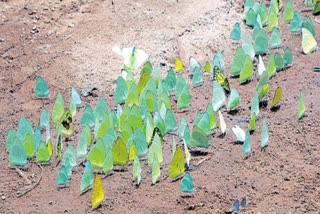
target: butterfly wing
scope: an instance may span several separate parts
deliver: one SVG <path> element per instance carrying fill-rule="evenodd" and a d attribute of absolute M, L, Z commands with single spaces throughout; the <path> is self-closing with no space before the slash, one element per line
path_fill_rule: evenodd
<path fill-rule="evenodd" d="M 36 82 L 35 92 L 36 96 L 37 97 L 41 98 L 42 97 L 47 97 L 49 94 L 48 86 L 44 80 L 41 76 L 38 76 Z"/>
<path fill-rule="evenodd" d="M 143 65 L 148 59 L 149 58 L 148 54 L 146 54 L 143 50 L 139 49 L 135 49 L 134 53 L 133 54 L 133 61 L 131 67 L 132 69 L 136 69 Z"/>
<path fill-rule="evenodd" d="M 52 121 L 56 123 L 58 122 L 64 113 L 65 112 L 64 105 L 64 101 L 61 93 L 59 92 L 56 99 L 52 112 Z"/>
<path fill-rule="evenodd" d="M 92 208 L 94 209 L 98 207 L 102 202 L 104 198 L 104 196 L 103 187 L 100 179 L 98 175 L 96 175 L 92 196 Z"/>
<path fill-rule="evenodd" d="M 62 139 L 61 128 L 58 128 L 58 134 L 56 148 L 56 154 L 59 159 L 61 159 L 62 147 Z"/>
<path fill-rule="evenodd" d="M 246 197 L 243 197 L 242 201 L 241 202 L 241 207 L 243 208 L 247 208 Z"/>
<path fill-rule="evenodd" d="M 220 85 L 224 85 L 225 80 L 226 78 L 224 74 L 219 68 L 220 67 L 216 66 L 214 68 L 214 80 L 218 82 Z"/>
<path fill-rule="evenodd" d="M 73 130 L 73 119 L 71 111 L 68 109 L 63 115 L 60 119 L 59 122 L 61 129 L 62 137 L 70 138 L 72 136 Z"/>
<path fill-rule="evenodd" d="M 314 5 L 313 15 L 316 15 L 320 13 L 320 0 L 315 0 Z"/>
<path fill-rule="evenodd" d="M 175 63 L 175 70 L 178 71 L 182 70 L 183 69 L 183 65 L 180 59 L 177 57 Z"/>
<path fill-rule="evenodd" d="M 132 53 L 133 47 L 129 48 L 123 48 L 122 51 L 122 56 L 124 60 L 124 65 L 129 68 L 131 68 L 132 58 L 133 58 Z"/>
<path fill-rule="evenodd" d="M 302 28 L 302 42 L 303 52 L 306 54 L 308 54 L 312 52 L 316 49 L 317 45 L 317 43 L 315 39 L 311 33 L 310 31 L 305 28 Z"/>
<path fill-rule="evenodd" d="M 175 153 L 169 167 L 169 177 L 171 178 L 175 178 L 183 174 L 185 166 L 184 156 L 182 150 L 180 146 L 177 146 L 176 149 Z"/>
<path fill-rule="evenodd" d="M 225 78 L 223 85 L 224 85 L 228 92 L 230 92 L 230 86 L 227 78 Z"/>
<path fill-rule="evenodd" d="M 233 207 L 236 213 L 239 213 L 239 200 L 238 199 L 233 203 Z"/>

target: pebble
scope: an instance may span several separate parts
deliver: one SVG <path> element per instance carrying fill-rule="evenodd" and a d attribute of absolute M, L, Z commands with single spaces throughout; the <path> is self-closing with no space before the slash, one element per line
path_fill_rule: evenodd
<path fill-rule="evenodd" d="M 1 199 L 4 200 L 7 198 L 4 196 L 2 196 Z"/>
<path fill-rule="evenodd" d="M 69 24 L 68 27 L 70 28 L 74 28 L 75 26 L 75 24 L 73 23 L 71 24 Z"/>

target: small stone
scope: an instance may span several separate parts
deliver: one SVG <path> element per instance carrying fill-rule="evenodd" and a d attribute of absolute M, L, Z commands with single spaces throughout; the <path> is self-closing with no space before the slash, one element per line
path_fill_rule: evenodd
<path fill-rule="evenodd" d="M 67 26 L 70 28 L 74 28 L 76 26 L 74 25 L 76 24 L 72 23 Z"/>
<path fill-rule="evenodd" d="M 4 196 L 2 196 L 1 199 L 4 200 L 7 198 Z"/>
<path fill-rule="evenodd" d="M 65 40 L 67 40 L 71 38 L 72 36 L 73 35 L 69 35 L 65 37 Z"/>

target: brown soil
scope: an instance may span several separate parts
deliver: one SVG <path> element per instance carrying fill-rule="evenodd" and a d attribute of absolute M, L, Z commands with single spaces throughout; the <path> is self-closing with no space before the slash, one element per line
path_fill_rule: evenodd
<path fill-rule="evenodd" d="M 67 101 L 70 95 L 70 87 L 74 86 L 78 91 L 88 86 L 97 86 L 96 96 L 82 97 L 83 103 L 75 119 L 75 134 L 68 143 L 76 146 L 79 138 L 80 126 L 80 116 L 87 102 L 94 108 L 100 96 L 104 96 L 111 108 L 115 108 L 113 97 L 117 80 L 123 61 L 110 50 L 115 45 L 122 47 L 137 46 L 151 55 L 150 60 L 164 78 L 168 69 L 174 66 L 175 57 L 179 56 L 186 66 L 182 73 L 190 86 L 191 82 L 187 72 L 188 57 L 192 55 L 203 63 L 212 58 L 218 48 L 224 51 L 227 74 L 230 68 L 235 51 L 239 44 L 234 44 L 228 38 L 234 23 L 241 20 L 242 12 L 242 1 L 171 0 L 155 2 L 146 0 L 138 1 L 115 0 L 111 1 L 92 0 L 62 1 L 55 0 L 49 1 L 2 0 L 0 6 L 0 156 L 0 213 L 82 213 L 91 212 L 91 191 L 80 196 L 80 182 L 84 166 L 77 167 L 72 174 L 70 182 L 66 188 L 59 189 L 55 182 L 60 167 L 56 167 L 57 160 L 54 156 L 50 164 L 43 165 L 43 177 L 36 188 L 21 198 L 16 197 L 28 188 L 25 180 L 9 167 L 8 154 L 5 150 L 7 128 L 18 129 L 19 117 L 24 116 L 36 127 L 44 106 L 51 112 L 57 93 L 61 92 Z M 190 195 L 180 192 L 180 181 L 167 178 L 169 165 L 172 135 L 165 136 L 164 153 L 164 160 L 160 182 L 151 186 L 151 168 L 147 166 L 146 158 L 142 158 L 142 184 L 137 188 L 131 177 L 132 163 L 109 176 L 101 175 L 105 194 L 105 199 L 100 208 L 94 211 L 98 213 L 179 213 L 185 212 L 214 213 L 232 212 L 232 204 L 236 199 L 247 198 L 247 209 L 241 211 L 253 213 L 317 213 L 320 209 L 320 129 L 320 100 L 320 73 L 313 72 L 313 66 L 320 65 L 320 52 L 307 55 L 301 53 L 301 36 L 289 33 L 289 25 L 282 22 L 282 11 L 279 17 L 280 29 L 283 46 L 277 50 L 282 54 L 287 45 L 292 51 L 294 62 L 292 67 L 275 75 L 270 81 L 270 92 L 264 100 L 268 101 L 268 106 L 260 108 L 261 116 L 257 122 L 256 130 L 251 137 L 252 155 L 245 159 L 242 153 L 242 145 L 234 144 L 235 138 L 230 129 L 237 124 L 244 129 L 248 127 L 248 122 L 237 122 L 241 119 L 249 119 L 250 113 L 248 106 L 253 94 L 257 80 L 256 76 L 249 84 L 240 85 L 237 78 L 229 78 L 231 88 L 236 88 L 241 96 L 241 104 L 234 116 L 227 112 L 226 107 L 222 110 L 228 129 L 225 137 L 219 139 L 220 132 L 219 125 L 215 132 L 209 139 L 211 146 L 198 156 L 193 147 L 190 169 L 196 191 Z M 212 76 L 204 75 L 204 84 L 200 87 L 190 87 L 192 104 L 186 113 L 178 110 L 172 96 L 173 110 L 179 124 L 181 116 L 185 116 L 190 127 L 198 110 L 203 112 L 212 96 Z M 41 75 L 49 85 L 50 99 L 36 99 L 33 92 L 37 75 Z M 21 170 L 33 183 L 37 182 L 42 173 L 36 163 L 30 163 Z M 262 117 L 267 120 L 270 140 L 267 148 L 261 151 L 260 144 Z M 274 112 L 269 109 L 274 92 L 278 86 L 282 87 L 283 95 L 280 108 Z M 306 108 L 305 117 L 297 122 L 297 114 L 300 90 L 304 91 Z M 251 30 L 241 22 L 242 33 L 251 38 Z M 303 9 L 301 1 L 293 1 L 294 6 L 299 12 Z M 319 41 L 320 29 L 319 24 L 314 22 L 317 37 Z M 308 14 L 314 19 L 310 11 L 301 13 L 304 19 Z M 55 138 L 54 128 L 50 135 Z M 166 63 L 166 66 L 160 66 L 160 62 Z M 264 57 L 266 65 L 268 57 Z"/>

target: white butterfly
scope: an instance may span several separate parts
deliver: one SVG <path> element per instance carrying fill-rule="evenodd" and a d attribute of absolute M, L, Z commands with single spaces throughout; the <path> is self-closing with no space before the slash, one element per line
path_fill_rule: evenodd
<path fill-rule="evenodd" d="M 262 75 L 265 70 L 266 72 L 266 68 L 262 58 L 260 54 L 259 57 L 258 72 L 259 76 L 261 76 Z"/>
<path fill-rule="evenodd" d="M 246 134 L 239 126 L 235 125 L 235 126 L 231 128 L 233 133 L 234 133 L 238 141 L 243 142 L 245 141 L 245 136 Z"/>
<path fill-rule="evenodd" d="M 123 57 L 125 66 L 131 69 L 137 69 L 147 61 L 149 57 L 149 55 L 147 54 L 142 50 L 135 47 L 125 48 L 120 49 L 118 46 L 114 46 L 112 49 L 114 52 Z"/>

